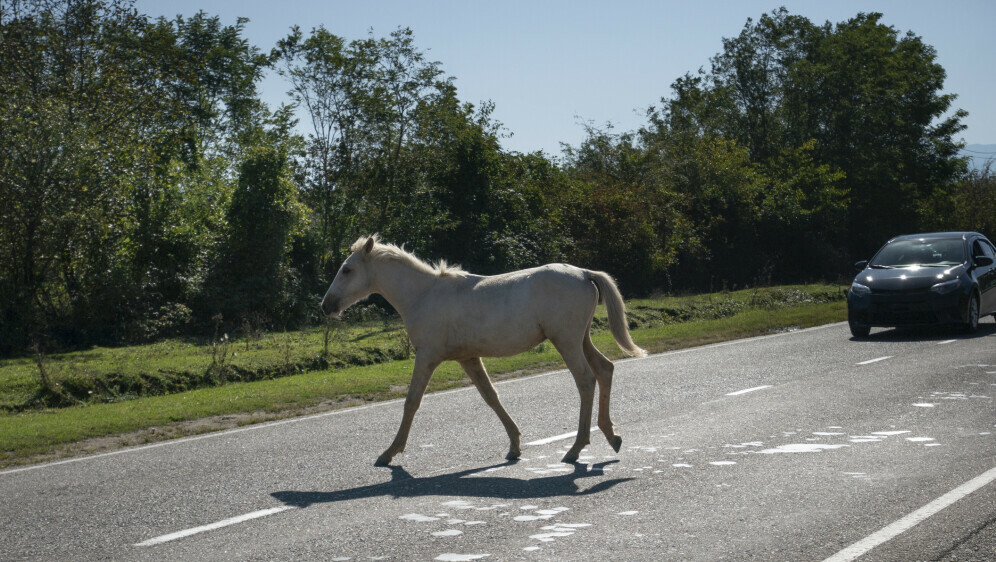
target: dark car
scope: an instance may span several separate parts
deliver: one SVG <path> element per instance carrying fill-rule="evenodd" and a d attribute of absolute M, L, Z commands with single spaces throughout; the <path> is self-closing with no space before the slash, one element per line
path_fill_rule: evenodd
<path fill-rule="evenodd" d="M 855 278 L 848 293 L 848 321 L 853 337 L 866 337 L 872 327 L 891 327 L 948 324 L 961 326 L 966 332 L 976 331 L 980 317 L 996 313 L 996 249 L 986 237 L 976 232 L 947 232 L 906 235 L 892 238 L 868 261 L 862 261 L 855 264 L 861 271 Z"/>

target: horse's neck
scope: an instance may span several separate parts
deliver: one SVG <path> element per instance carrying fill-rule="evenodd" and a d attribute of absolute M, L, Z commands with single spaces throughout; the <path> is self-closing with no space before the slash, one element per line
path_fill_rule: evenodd
<path fill-rule="evenodd" d="M 422 296 L 439 278 L 434 274 L 418 270 L 400 261 L 386 260 L 377 265 L 375 276 L 376 291 L 384 297 L 399 313 L 404 318 Z"/>

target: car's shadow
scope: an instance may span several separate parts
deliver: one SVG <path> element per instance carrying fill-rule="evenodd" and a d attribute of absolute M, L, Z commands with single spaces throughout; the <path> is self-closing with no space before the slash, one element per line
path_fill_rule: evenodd
<path fill-rule="evenodd" d="M 408 498 L 428 496 L 448 496 L 464 498 L 491 498 L 505 500 L 534 499 L 563 496 L 582 496 L 601 492 L 634 478 L 617 478 L 599 481 L 589 488 L 582 488 L 577 481 L 587 478 L 604 475 L 602 468 L 619 460 L 590 465 L 577 463 L 572 465 L 572 472 L 529 479 L 481 475 L 515 465 L 515 461 L 492 466 L 427 477 L 415 477 L 399 466 L 390 466 L 392 480 L 376 484 L 335 491 L 275 491 L 271 496 L 289 506 L 302 508 L 315 504 L 330 503 L 375 497 Z"/>
<path fill-rule="evenodd" d="M 908 327 L 886 328 L 873 328 L 871 335 L 864 337 L 850 337 L 851 342 L 936 342 L 954 339 L 961 340 L 968 340 L 982 338 L 996 334 L 996 323 L 989 319 L 979 322 L 976 332 L 969 334 L 965 333 L 957 326 Z"/>

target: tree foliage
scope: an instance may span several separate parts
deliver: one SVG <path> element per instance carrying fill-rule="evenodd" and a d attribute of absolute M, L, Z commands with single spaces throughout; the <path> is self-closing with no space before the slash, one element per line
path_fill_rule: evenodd
<path fill-rule="evenodd" d="M 613 273 L 627 294 L 719 288 L 724 286 L 834 278 L 893 234 L 928 229 L 993 229 L 990 171 L 967 174 L 954 136 L 965 128 L 953 94 L 943 93 L 944 71 L 923 39 L 882 24 L 882 14 L 859 14 L 845 22 L 819 25 L 782 9 L 748 21 L 737 37 L 727 38 L 707 69 L 680 77 L 638 130 L 626 132 L 586 124 L 587 137 L 555 159 L 543 153 L 519 154 L 501 148 L 506 129 L 493 118 L 494 104 L 461 101 L 454 80 L 421 51 L 410 28 L 349 40 L 318 26 L 306 33 L 296 26 L 266 54 L 245 38 L 243 18 L 228 26 L 208 14 L 151 21 L 128 0 L 0 0 L 0 299 L 0 355 L 22 352 L 33 345 L 49 348 L 153 339 L 173 334 L 210 334 L 218 329 L 288 327 L 317 320 L 317 300 L 357 236 L 377 232 L 428 259 L 444 258 L 484 275 L 560 260 Z M 259 100 L 258 83 L 269 68 L 287 80 L 287 104 L 270 109 Z"/>

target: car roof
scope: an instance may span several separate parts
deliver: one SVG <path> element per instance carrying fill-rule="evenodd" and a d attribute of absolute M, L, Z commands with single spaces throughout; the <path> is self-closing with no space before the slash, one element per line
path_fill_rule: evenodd
<path fill-rule="evenodd" d="M 974 237 L 984 237 L 983 235 L 977 232 L 967 231 L 957 231 L 955 232 L 939 232 L 912 234 L 893 237 L 889 242 L 901 240 L 922 239 L 968 239 Z"/>

